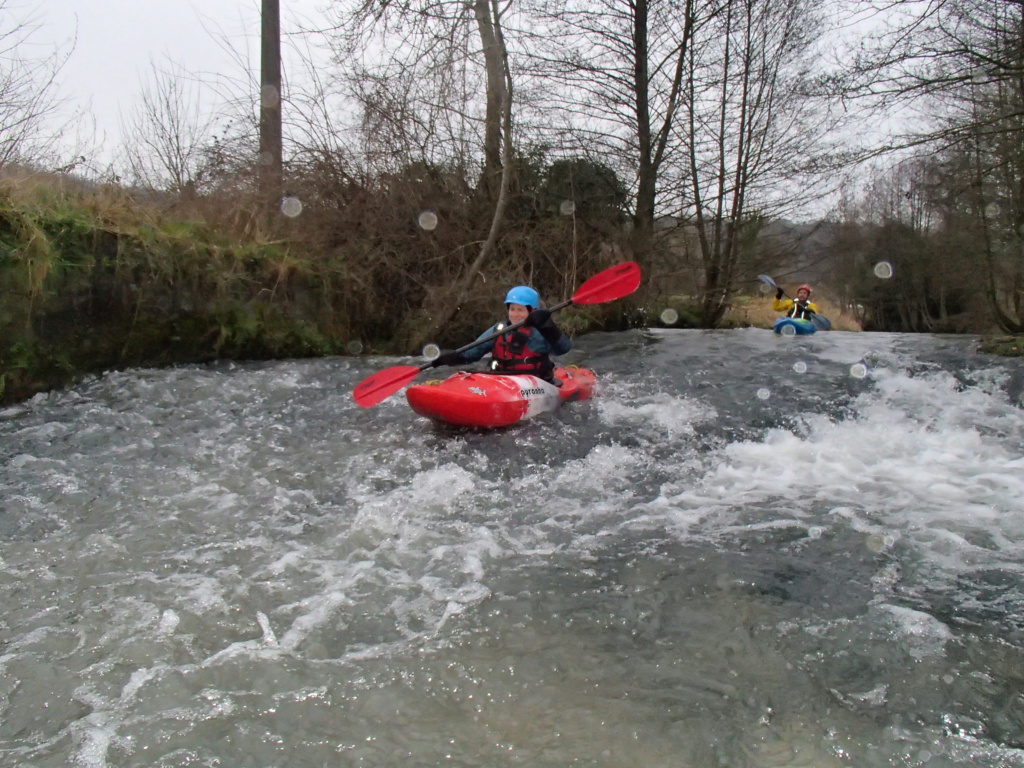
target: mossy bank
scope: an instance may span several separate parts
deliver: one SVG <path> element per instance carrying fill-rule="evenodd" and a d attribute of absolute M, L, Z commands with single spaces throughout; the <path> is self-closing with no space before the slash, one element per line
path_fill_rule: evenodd
<path fill-rule="evenodd" d="M 428 233 L 415 225 L 417 203 L 387 207 L 391 219 L 366 228 L 371 201 L 317 216 L 315 205 L 307 205 L 305 218 L 293 222 L 280 217 L 268 226 L 241 203 L 214 214 L 210 200 L 201 211 L 158 200 L 140 201 L 118 186 L 71 189 L 65 184 L 0 181 L 0 402 L 9 403 L 112 369 L 192 363 L 224 359 L 273 359 L 361 353 L 413 353 L 406 329 L 424 326 L 463 266 L 465 248 L 456 244 L 480 241 L 476 230 Z M 507 285 L 534 279 L 549 295 L 570 294 L 579 278 L 609 265 L 607 253 L 564 260 L 544 258 L 533 241 L 508 239 L 533 259 L 502 252 L 480 269 L 480 285 L 436 335 L 438 344 L 459 343 L 490 323 L 500 305 L 490 294 Z M 631 317 L 629 308 L 586 307 L 563 311 L 562 321 L 570 332 L 621 327 Z M 554 229 L 541 226 L 532 236 L 548 242 Z"/>

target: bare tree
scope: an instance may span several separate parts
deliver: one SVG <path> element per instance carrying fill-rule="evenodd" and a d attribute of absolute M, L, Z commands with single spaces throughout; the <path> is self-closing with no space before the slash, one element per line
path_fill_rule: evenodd
<path fill-rule="evenodd" d="M 494 24 L 503 22 L 503 7 L 483 0 L 464 3 L 453 0 L 415 2 L 399 6 L 378 0 L 335 3 L 336 24 L 328 33 L 339 70 L 338 80 L 358 107 L 370 163 L 384 172 L 413 162 L 450 163 L 468 168 L 484 161 L 484 192 L 494 192 L 501 172 L 502 108 L 505 88 L 504 57 L 495 42 Z"/>
<path fill-rule="evenodd" d="M 596 3 L 580 0 L 540 0 L 530 11 L 536 19 L 526 55 L 532 72 L 540 80 L 537 99 L 532 103 L 538 130 L 555 136 L 554 143 L 565 147 L 567 154 L 583 154 L 606 162 L 632 180 L 634 199 L 631 246 L 637 259 L 646 260 L 650 251 L 659 194 L 664 195 L 662 169 L 675 160 L 680 149 L 673 136 L 682 103 L 683 72 L 694 36 L 715 12 L 713 5 L 699 0 L 612 0 Z"/>
<path fill-rule="evenodd" d="M 136 106 L 122 120 L 123 151 L 126 164 L 126 174 L 131 183 L 151 189 L 169 191 L 179 195 L 195 194 L 203 184 L 213 132 L 212 118 L 204 111 L 200 89 L 194 79 L 179 66 L 162 69 L 151 63 L 151 75 Z"/>
<path fill-rule="evenodd" d="M 432 295 L 431 321 L 425 324 L 412 317 L 401 333 L 413 350 L 429 339 L 449 320 L 477 280 L 483 263 L 493 254 L 504 220 L 512 174 L 513 142 L 512 76 L 502 24 L 512 4 L 495 0 L 474 0 L 470 3 L 426 0 L 395 7 L 386 0 L 370 0 L 339 14 L 338 60 L 349 63 L 354 98 L 362 105 L 365 135 L 373 142 L 388 142 L 379 156 L 386 162 L 395 163 L 394 146 L 404 147 L 404 163 L 432 160 L 432 152 L 442 152 L 467 169 L 476 155 L 483 157 L 482 198 L 490 208 L 490 226 L 473 259 L 459 266 L 457 278 L 443 296 Z M 475 30 L 478 46 L 473 46 L 469 30 Z M 467 136 L 481 139 L 467 144 Z"/>
<path fill-rule="evenodd" d="M 75 117 L 60 118 L 65 101 L 59 96 L 57 78 L 70 53 L 56 48 L 39 58 L 26 55 L 33 34 L 40 28 L 30 19 L 18 18 L 6 0 L 0 0 L 0 169 L 13 162 L 63 164 L 56 156 L 55 147 L 62 147 L 61 136 Z"/>
<path fill-rule="evenodd" d="M 702 322 L 715 326 L 726 310 L 748 251 L 765 219 L 779 216 L 806 201 L 813 187 L 817 162 L 823 153 L 823 140 L 834 127 L 826 104 L 808 97 L 806 85 L 813 71 L 815 47 L 824 25 L 815 5 L 807 0 L 728 0 L 706 28 L 700 44 L 690 47 L 685 75 L 684 122 L 678 141 L 690 151 L 686 170 L 689 186 L 689 206 L 699 251 Z"/>
<path fill-rule="evenodd" d="M 949 204 L 945 210 L 963 225 L 965 212 L 973 219 L 977 243 L 983 244 L 988 282 L 988 302 L 996 322 L 1007 331 L 1024 332 L 1024 104 L 1024 5 L 1014 0 L 951 0 L 927 5 L 902 1 L 868 9 L 887 13 L 885 23 L 867 42 L 861 41 L 842 74 L 833 78 L 832 85 L 846 98 L 915 117 L 910 130 L 894 131 L 881 150 L 923 145 L 949 169 L 945 177 L 950 186 L 944 191 Z M 962 255 L 948 252 L 945 258 L 957 259 Z"/>
<path fill-rule="evenodd" d="M 921 332 L 962 330 L 977 319 L 978 299 L 984 290 L 979 275 L 980 258 L 954 262 L 940 258 L 941 251 L 967 249 L 973 236 L 949 207 L 949 198 L 942 192 L 948 182 L 940 160 L 923 155 L 891 166 L 875 168 L 857 203 L 848 198 L 833 244 L 833 282 L 866 330 Z"/>
<path fill-rule="evenodd" d="M 535 73 L 557 86 L 538 107 L 577 150 L 610 158 L 626 179 L 632 177 L 635 200 L 630 244 L 635 256 L 667 272 L 682 272 L 684 265 L 672 261 L 694 252 L 693 281 L 701 298 L 702 320 L 711 326 L 721 318 L 738 279 L 737 263 L 767 215 L 789 209 L 807 197 L 808 187 L 794 182 L 809 180 L 822 151 L 820 142 L 831 120 L 825 104 L 810 97 L 806 85 L 817 35 L 825 28 L 817 6 L 806 0 L 611 0 L 600 3 L 541 1 L 534 13 L 545 21 L 532 42 Z M 670 218 L 681 225 L 681 232 L 655 224 Z"/>

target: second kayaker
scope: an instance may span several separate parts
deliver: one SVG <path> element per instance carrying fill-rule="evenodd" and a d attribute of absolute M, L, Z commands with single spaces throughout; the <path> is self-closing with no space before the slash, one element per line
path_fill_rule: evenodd
<path fill-rule="evenodd" d="M 481 360 L 488 352 L 492 354 L 491 370 L 502 373 L 517 374 L 531 374 L 560 386 L 553 374 L 555 366 L 549 355 L 565 355 L 571 348 L 571 342 L 554 323 L 550 311 L 542 308 L 538 291 L 528 286 L 516 286 L 507 293 L 505 300 L 508 321 L 495 324 L 477 338 L 482 339 L 499 332 L 497 337 L 461 352 L 443 352 L 431 362 L 433 367 L 465 364 Z M 501 333 L 502 328 L 521 323 L 521 326 L 507 333 Z"/>
<path fill-rule="evenodd" d="M 774 311 L 784 312 L 786 317 L 810 320 L 818 311 L 816 304 L 810 301 L 811 287 L 805 284 L 798 287 L 796 300 L 784 298 L 786 292 L 779 286 L 772 307 Z"/>

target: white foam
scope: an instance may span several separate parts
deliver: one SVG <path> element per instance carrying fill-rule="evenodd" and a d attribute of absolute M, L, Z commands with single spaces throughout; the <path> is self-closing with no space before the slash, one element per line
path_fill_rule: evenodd
<path fill-rule="evenodd" d="M 344 592 L 332 591 L 314 596 L 304 602 L 303 611 L 292 621 L 291 625 L 281 638 L 280 647 L 293 651 L 313 630 L 331 622 L 341 608 L 353 604 Z M 264 629 L 264 644 L 269 644 L 267 637 L 273 637 L 268 624 Z"/>
<path fill-rule="evenodd" d="M 653 395 L 631 399 L 628 403 L 618 398 L 598 399 L 598 406 L 602 419 L 608 424 L 614 426 L 630 426 L 649 429 L 658 432 L 670 439 L 676 439 L 692 435 L 695 425 L 713 420 L 716 415 L 714 409 L 692 398 L 676 396 L 665 393 L 657 393 Z"/>
<path fill-rule="evenodd" d="M 173 634 L 180 623 L 180 616 L 174 610 L 168 609 L 162 613 L 159 625 L 157 629 L 157 634 L 166 636 Z"/>
<path fill-rule="evenodd" d="M 946 625 L 929 614 L 901 606 L 886 604 L 879 604 L 871 607 L 869 611 L 877 615 L 876 621 L 890 626 L 894 635 L 898 638 L 905 649 L 915 658 L 920 660 L 930 656 L 936 656 L 944 653 L 945 643 L 953 639 L 954 635 Z"/>
<path fill-rule="evenodd" d="M 949 644 L 950 629 L 931 615 L 896 604 L 907 594 L 899 567 L 909 561 L 956 572 L 994 564 L 1019 571 L 1024 540 L 1022 418 L 1018 404 L 1006 402 L 1001 374 L 972 373 L 974 385 L 940 371 L 904 372 L 881 338 L 849 334 L 849 347 L 822 336 L 802 340 L 815 374 L 829 375 L 829 353 L 847 367 L 870 356 L 869 378 L 840 385 L 846 420 L 817 414 L 823 400 L 786 400 L 782 385 L 769 382 L 771 398 L 755 403 L 756 381 L 739 388 L 759 423 L 796 424 L 718 448 L 718 413 L 702 399 L 703 387 L 680 396 L 642 376 L 631 382 L 610 380 L 581 420 L 537 424 L 491 435 L 451 435 L 417 422 L 398 396 L 371 412 L 358 409 L 329 383 L 309 412 L 275 410 L 311 389 L 306 366 L 119 374 L 92 386 L 88 398 L 67 399 L 67 444 L 54 426 L 0 425 L 20 430 L 5 511 L 53 524 L 22 547 L 12 541 L 2 552 L 9 594 L 33 594 L 33 630 L 12 628 L 6 665 L 27 669 L 30 654 L 67 668 L 74 700 L 94 709 L 58 725 L 75 764 L 91 767 L 145 756 L 126 741 L 165 732 L 182 742 L 278 721 L 305 744 L 336 737 L 330 713 L 295 724 L 269 717 L 272 706 L 321 685 L 343 714 L 358 716 L 366 698 L 376 697 L 419 727 L 437 722 L 429 710 L 439 693 L 449 697 L 467 668 L 497 689 L 501 665 L 484 663 L 509 638 L 524 642 L 517 664 L 546 664 L 549 648 L 569 661 L 583 636 L 609 684 L 634 684 L 638 667 L 624 663 L 615 631 L 650 632 L 643 649 L 671 680 L 672 664 L 704 664 L 691 655 L 656 657 L 661 643 L 672 655 L 687 642 L 667 610 L 678 595 L 661 594 L 659 553 L 636 555 L 632 545 L 725 534 L 796 543 L 793 549 L 828 551 L 834 529 L 858 532 L 881 564 L 869 584 L 874 600 L 859 613 L 851 635 L 939 665 Z M 851 664 L 836 675 L 850 708 L 902 703 L 883 682 Z M 824 660 L 849 647 L 830 608 L 810 605 Z M 756 666 L 779 650 L 753 631 L 734 646 Z M 647 715 L 604 695 L 579 711 L 601 717 Z M 576 568 L 594 584 L 560 594 L 562 570 Z M 626 600 L 600 604 L 619 583 L 643 586 Z M 777 607 L 753 593 L 746 607 L 767 620 Z M 744 333 L 752 354 L 760 355 L 770 334 Z M 574 620 L 591 609 L 603 631 L 591 633 Z M 702 644 L 733 637 L 693 626 Z M 548 714 L 557 700 L 541 692 L 532 700 Z M 807 410 L 771 420 L 785 401 Z M 519 678 L 532 684 L 555 686 L 546 672 Z M 720 683 L 730 697 L 754 679 Z M 741 598 L 740 573 L 720 577 Z M 789 690 L 764 688 L 784 709 Z M 458 632 L 496 631 L 476 644 Z M 667 717 L 653 728 L 678 729 L 683 721 Z M 410 750 L 427 743 L 423 734 L 409 734 Z M 677 571 L 696 574 L 701 564 L 685 561 Z M 735 620 L 735 605 L 723 605 L 723 622 Z M 966 606 L 969 587 L 950 590 Z M 554 601 L 564 616 L 540 615 Z M 66 635 L 42 628 L 50 618 Z M 811 375 L 797 385 L 815 392 Z M 609 750 L 633 742 L 614 737 Z M 623 552 L 628 568 L 610 562 Z"/>
<path fill-rule="evenodd" d="M 957 572 L 1002 555 L 1006 566 L 1016 570 L 1024 551 L 1024 463 L 1017 435 L 1024 434 L 1024 415 L 995 387 L 965 387 L 944 371 L 912 376 L 894 371 L 874 372 L 878 388 L 858 397 L 854 417 L 839 422 L 822 415 L 806 415 L 800 432 L 773 428 L 760 439 L 730 443 L 707 458 L 705 473 L 693 482 L 665 484 L 659 497 L 643 507 L 645 512 L 663 517 L 681 535 L 687 534 L 697 516 L 712 522 L 718 509 L 724 515 L 718 524 L 725 531 L 745 508 L 777 509 L 783 519 L 817 519 L 824 504 L 862 522 L 865 527 L 882 524 L 882 535 L 905 535 L 917 543 L 939 567 Z"/>

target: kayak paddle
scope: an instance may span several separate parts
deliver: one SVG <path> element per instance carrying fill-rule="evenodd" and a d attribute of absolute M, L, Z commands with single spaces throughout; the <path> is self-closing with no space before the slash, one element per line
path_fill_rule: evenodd
<path fill-rule="evenodd" d="M 635 262 L 623 262 L 602 271 L 584 282 L 570 298 L 548 308 L 551 313 L 573 304 L 590 305 L 608 302 L 624 297 L 634 292 L 639 286 L 641 277 L 639 265 Z M 418 366 L 406 365 L 390 367 L 371 375 L 359 383 L 353 390 L 353 397 L 357 405 L 364 408 L 372 407 L 407 385 L 421 372 L 433 366 L 431 361 Z M 503 334 L 525 325 L 525 320 L 508 326 L 453 351 L 459 353 L 493 340 Z"/>
<path fill-rule="evenodd" d="M 810 322 L 816 326 L 819 330 L 829 330 L 831 326 L 831 322 L 825 316 L 815 313 L 810 316 Z M 758 278 L 761 282 L 778 290 L 779 287 L 771 277 L 762 273 Z M 784 289 L 782 293 L 788 297 Z"/>

